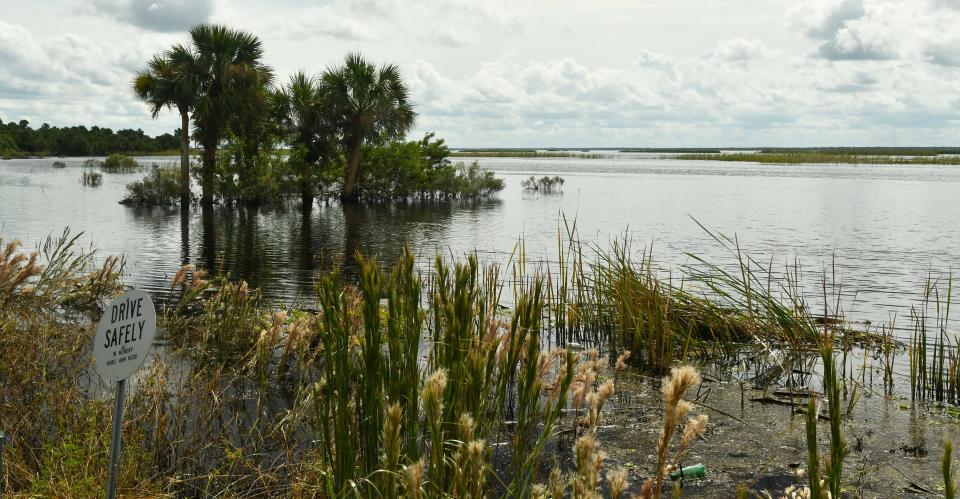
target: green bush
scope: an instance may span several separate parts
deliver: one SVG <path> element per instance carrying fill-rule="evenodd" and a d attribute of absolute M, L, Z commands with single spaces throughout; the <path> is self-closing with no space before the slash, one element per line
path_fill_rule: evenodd
<path fill-rule="evenodd" d="M 235 202 L 250 204 L 261 204 L 285 198 L 295 193 L 298 187 L 296 183 L 291 177 L 288 156 L 279 150 L 264 149 L 245 157 L 241 152 L 242 144 L 228 144 L 217 157 L 217 166 L 215 176 L 216 192 L 220 199 L 228 203 Z M 197 167 L 194 171 L 195 176 L 199 175 L 201 170 Z"/>
<path fill-rule="evenodd" d="M 174 167 L 161 167 L 154 165 L 150 173 L 142 179 L 127 185 L 128 194 L 120 203 L 127 205 L 158 206 L 170 205 L 179 199 L 179 169 Z"/>
<path fill-rule="evenodd" d="M 477 199 L 489 197 L 495 194 L 503 189 L 505 185 L 503 179 L 495 177 L 493 172 L 480 169 L 479 162 L 475 161 L 468 166 L 460 162 L 456 168 L 456 173 L 453 178 L 453 187 L 445 189 L 451 196 L 463 199 Z"/>
<path fill-rule="evenodd" d="M 454 164 L 449 161 L 450 151 L 442 139 L 433 140 L 433 133 L 426 135 L 421 141 L 393 142 L 364 148 L 358 184 L 362 198 L 371 201 L 474 199 L 490 196 L 503 189 L 504 183 L 490 172 L 483 171 L 475 161 L 467 167 L 462 163 Z"/>
<path fill-rule="evenodd" d="M 126 173 L 138 171 L 141 168 L 138 162 L 134 159 L 121 154 L 112 154 L 105 159 L 100 165 L 101 169 L 105 172 L 112 173 Z"/>

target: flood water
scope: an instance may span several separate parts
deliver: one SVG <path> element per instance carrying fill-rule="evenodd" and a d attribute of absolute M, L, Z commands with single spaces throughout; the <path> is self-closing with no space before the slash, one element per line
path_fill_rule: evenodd
<path fill-rule="evenodd" d="M 480 165 L 506 179 L 506 189 L 495 199 L 482 202 L 344 209 L 337 203 L 319 204 L 305 217 L 296 203 L 286 208 L 245 209 L 218 207 L 211 210 L 170 208 L 144 209 L 119 205 L 126 186 L 145 173 L 103 173 L 103 186 L 93 188 L 80 185 L 83 158 L 67 158 L 65 169 L 51 168 L 52 159 L 0 160 L 0 238 L 21 240 L 29 247 L 68 226 L 104 254 L 126 255 L 126 282 L 162 296 L 175 272 L 184 262 L 221 270 L 261 288 L 268 298 L 287 301 L 310 295 L 315 274 L 358 249 L 391 262 L 405 243 L 411 246 L 426 265 L 436 253 L 457 256 L 476 251 L 483 261 L 506 262 L 519 239 L 524 241 L 528 260 L 556 260 L 558 231 L 563 231 L 563 217 L 576 224 L 580 239 L 607 248 L 612 238 L 630 237 L 637 253 L 652 245 L 656 261 L 665 269 L 691 262 L 690 253 L 732 264 L 736 261 L 697 224 L 738 239 L 742 249 L 778 270 L 799 260 L 813 290 L 825 270 L 843 284 L 844 312 L 854 320 L 886 321 L 893 312 L 906 319 L 909 305 L 919 300 L 927 275 L 944 276 L 960 263 L 960 169 L 954 166 L 812 165 L 768 165 L 662 159 L 654 155 L 622 153 L 601 159 L 569 158 L 479 158 Z M 519 183 L 529 175 L 562 175 L 566 180 L 562 194 L 543 195 L 524 192 Z M 137 158 L 143 163 L 171 164 L 172 158 Z"/>

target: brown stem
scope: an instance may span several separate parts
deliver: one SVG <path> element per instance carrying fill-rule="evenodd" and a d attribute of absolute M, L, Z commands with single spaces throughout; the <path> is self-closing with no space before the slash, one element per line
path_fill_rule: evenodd
<path fill-rule="evenodd" d="M 185 206 L 189 204 L 190 200 L 189 148 L 190 144 L 189 139 L 189 117 L 188 110 L 184 109 L 180 109 L 181 119 L 181 126 L 180 183 L 181 205 Z"/>

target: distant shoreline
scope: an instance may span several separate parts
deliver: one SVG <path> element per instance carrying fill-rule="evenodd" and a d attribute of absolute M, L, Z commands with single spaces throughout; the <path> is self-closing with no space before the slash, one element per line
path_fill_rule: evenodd
<path fill-rule="evenodd" d="M 659 159 L 761 163 L 766 164 L 859 164 L 892 165 L 960 165 L 960 148 L 876 147 L 859 148 L 845 147 L 841 148 L 785 148 L 751 149 L 649 148 L 569 149 L 464 149 L 451 151 L 451 157 L 485 158 L 559 158 L 590 159 L 608 158 L 620 153 L 660 153 Z"/>
<path fill-rule="evenodd" d="M 38 153 L 25 153 L 9 151 L 4 151 L 0 156 L 1 160 L 24 159 L 45 159 L 75 157 L 105 157 L 109 154 L 76 156 L 74 155 L 52 155 L 46 152 Z M 145 156 L 152 157 L 163 156 L 180 157 L 180 150 L 162 150 L 160 151 L 120 151 L 115 153 L 131 157 L 141 157 Z M 191 150 L 191 155 L 199 155 L 199 150 Z"/>
<path fill-rule="evenodd" d="M 960 165 L 960 155 L 949 156 L 937 155 L 922 155 L 864 154 L 834 153 L 826 152 L 788 152 L 784 153 L 764 152 L 756 153 L 701 153 L 673 155 L 665 158 L 679 160 L 742 162 L 768 164 L 853 164 L 876 165 Z"/>

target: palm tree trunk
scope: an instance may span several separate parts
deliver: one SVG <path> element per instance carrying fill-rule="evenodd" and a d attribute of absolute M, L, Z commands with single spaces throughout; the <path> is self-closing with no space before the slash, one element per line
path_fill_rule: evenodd
<path fill-rule="evenodd" d="M 181 128 L 180 182 L 181 206 L 187 206 L 190 201 L 190 188 L 189 141 L 189 112 L 185 109 L 180 109 L 181 119 L 182 123 Z"/>
<path fill-rule="evenodd" d="M 216 157 L 217 147 L 215 142 L 204 144 L 204 148 L 202 162 L 202 177 L 201 181 L 202 187 L 202 191 L 201 204 L 205 206 L 213 206 L 214 184 L 214 177 L 216 165 Z"/>
<path fill-rule="evenodd" d="M 312 192 L 306 189 L 301 193 L 302 203 L 302 209 L 306 212 L 311 210 L 313 206 L 314 201 L 314 197 Z"/>
<path fill-rule="evenodd" d="M 361 151 L 361 141 L 353 139 L 348 143 L 348 163 L 345 170 L 343 188 L 340 200 L 344 203 L 356 203 L 359 199 L 359 193 L 357 190 L 356 181 L 358 173 Z"/>
<path fill-rule="evenodd" d="M 301 176 L 301 187 L 302 209 L 306 212 L 311 210 L 314 200 L 313 162 L 310 160 L 312 159 L 309 154 L 304 160 L 303 169 Z"/>

